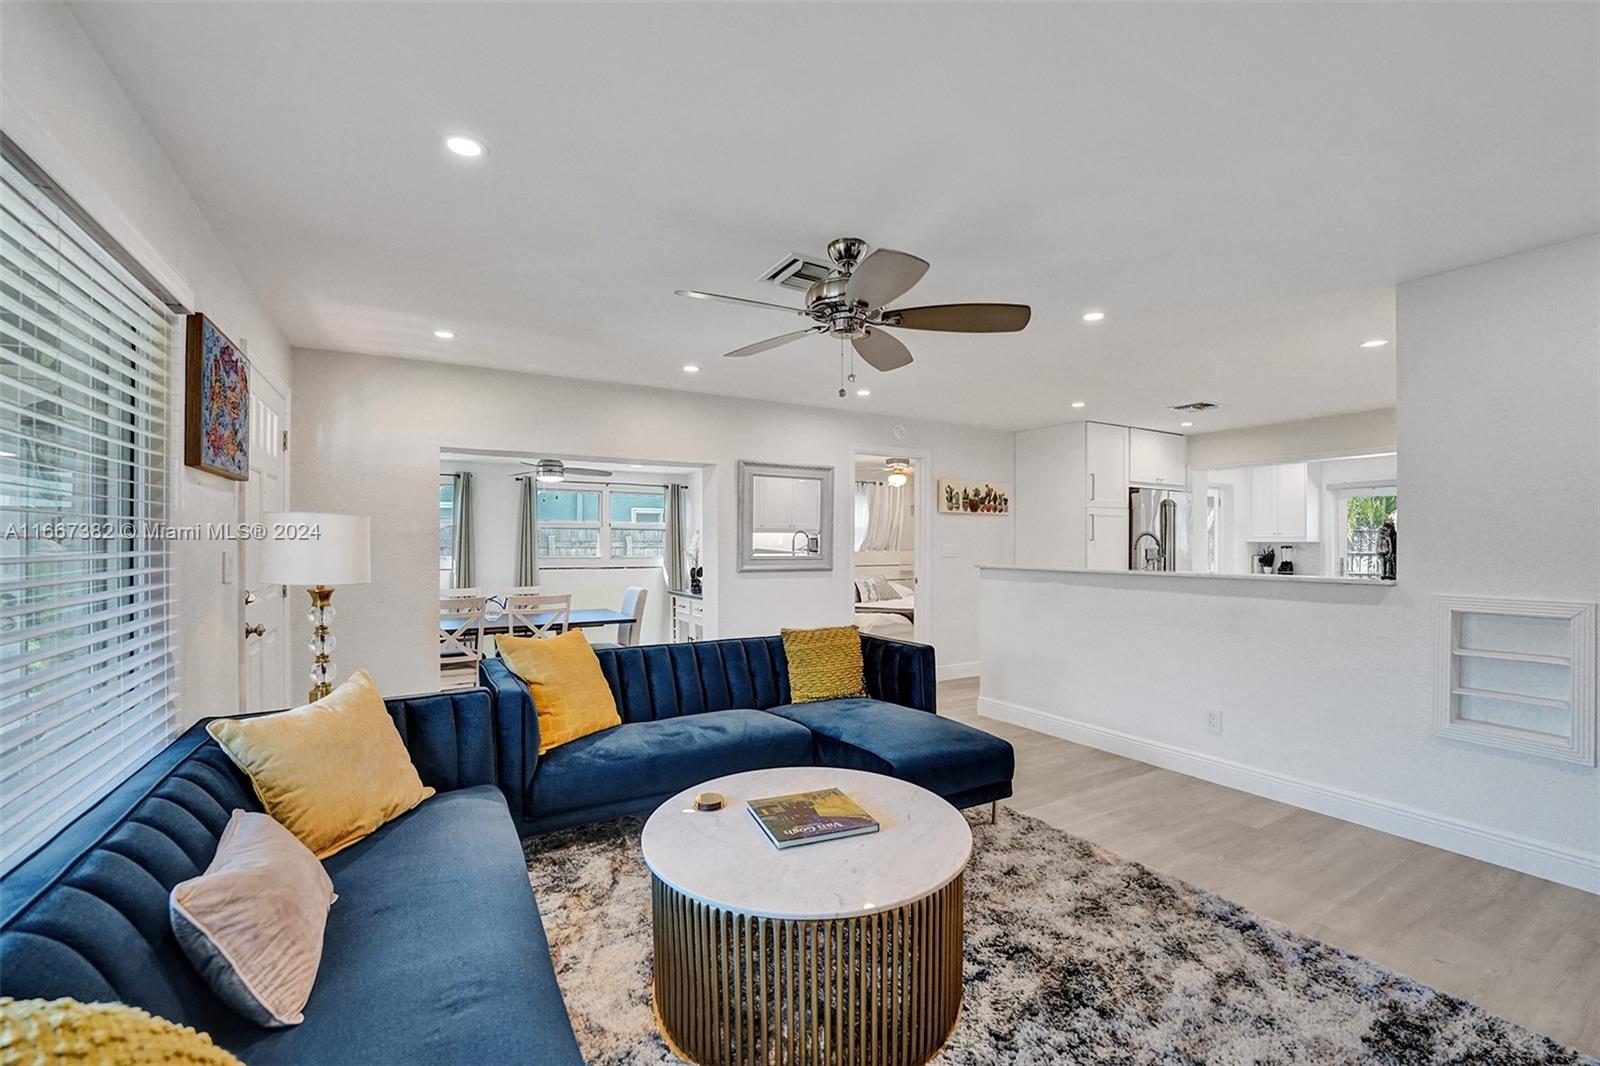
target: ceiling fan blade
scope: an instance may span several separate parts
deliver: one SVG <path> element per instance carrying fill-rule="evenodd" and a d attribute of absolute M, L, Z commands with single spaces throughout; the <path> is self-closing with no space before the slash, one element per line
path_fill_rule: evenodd
<path fill-rule="evenodd" d="M 979 333 L 1021 331 L 1031 320 L 1031 309 L 1028 305 L 981 303 L 958 303 L 907 308 L 883 311 L 882 324 L 896 327 L 937 331 Z"/>
<path fill-rule="evenodd" d="M 676 294 L 700 300 L 718 301 L 788 312 L 792 314 L 800 315 L 805 313 L 803 309 L 739 297 L 712 293 L 695 290 L 676 290 Z"/>
<path fill-rule="evenodd" d="M 774 337 L 742 347 L 726 353 L 724 357 L 745 357 L 761 353 L 776 348 L 807 336 L 825 331 L 828 327 L 820 325 Z"/>
<path fill-rule="evenodd" d="M 868 327 L 863 336 L 854 339 L 852 343 L 856 351 L 864 361 L 879 371 L 891 371 L 910 364 L 913 360 L 910 352 L 902 342 L 887 333 Z"/>
<path fill-rule="evenodd" d="M 607 478 L 613 476 L 613 472 L 605 470 L 568 466 L 563 470 L 566 476 L 574 476 Z"/>
<path fill-rule="evenodd" d="M 846 295 L 852 302 L 863 304 L 870 309 L 877 309 L 904 294 L 920 280 L 929 268 L 929 262 L 910 254 L 888 249 L 879 249 L 869 254 L 854 268 L 846 287 Z"/>

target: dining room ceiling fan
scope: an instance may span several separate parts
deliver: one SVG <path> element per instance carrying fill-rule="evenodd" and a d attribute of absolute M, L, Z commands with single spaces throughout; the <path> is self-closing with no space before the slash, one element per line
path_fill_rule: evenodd
<path fill-rule="evenodd" d="M 826 335 L 848 340 L 865 363 L 880 371 L 891 371 L 912 363 L 911 351 L 886 328 L 972 333 L 1016 332 L 1024 329 L 1031 317 L 1031 307 L 1021 304 L 987 303 L 960 303 L 894 308 L 887 306 L 913 288 L 929 269 L 929 263 L 915 255 L 880 247 L 868 253 L 866 241 L 857 237 L 840 237 L 830 242 L 827 251 L 835 267 L 830 275 L 809 285 L 803 308 L 696 290 L 676 290 L 681 296 L 771 309 L 812 319 L 812 325 L 727 352 L 725 357 L 738 358 L 759 354 L 813 335 Z"/>
<path fill-rule="evenodd" d="M 523 459 L 522 464 L 535 468 L 531 472 L 539 483 L 559 483 L 571 477 L 594 478 L 606 479 L 613 476 L 613 471 L 582 467 L 570 466 L 557 459 L 547 459 L 531 460 Z M 514 475 L 519 478 L 528 476 L 528 470 Z"/>

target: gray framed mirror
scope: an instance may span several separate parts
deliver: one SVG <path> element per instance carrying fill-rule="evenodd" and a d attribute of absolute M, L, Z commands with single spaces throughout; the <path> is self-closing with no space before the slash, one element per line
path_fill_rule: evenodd
<path fill-rule="evenodd" d="M 833 569 L 833 468 L 824 466 L 798 466 L 740 461 L 738 465 L 738 571 L 829 571 Z"/>

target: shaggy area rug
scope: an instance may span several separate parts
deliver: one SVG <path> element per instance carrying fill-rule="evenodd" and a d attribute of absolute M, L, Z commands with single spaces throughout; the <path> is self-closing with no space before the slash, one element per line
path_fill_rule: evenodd
<path fill-rule="evenodd" d="M 966 883 L 965 1000 L 957 1031 L 936 1061 L 943 1066 L 978 1064 L 1142 1064 L 1226 1066 L 1365 1063 L 1529 1066 L 1548 1063 L 1600 1066 L 1599 1062 L 1368 961 L 1261 919 L 1229 902 L 1134 864 L 1032 818 L 1002 809 L 998 826 L 973 813 L 974 853 Z M 648 873 L 640 857 L 638 820 L 629 819 L 530 839 L 524 846 L 560 982 L 584 1057 L 591 1066 L 669 1066 L 680 1062 L 655 1031 L 650 1004 L 651 932 Z"/>

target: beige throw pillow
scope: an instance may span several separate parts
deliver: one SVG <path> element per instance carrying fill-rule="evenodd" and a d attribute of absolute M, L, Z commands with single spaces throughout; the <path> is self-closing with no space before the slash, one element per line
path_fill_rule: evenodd
<path fill-rule="evenodd" d="M 288 829 L 266 814 L 234 810 L 205 873 L 175 886 L 169 896 L 169 918 L 177 940 L 192 964 L 218 996 L 246 1019 L 267 1028 L 300 1024 L 319 968 L 328 910 L 335 897 L 331 880 L 318 860 Z"/>

